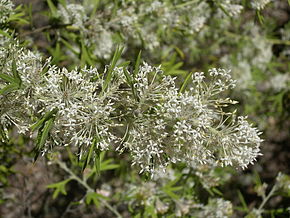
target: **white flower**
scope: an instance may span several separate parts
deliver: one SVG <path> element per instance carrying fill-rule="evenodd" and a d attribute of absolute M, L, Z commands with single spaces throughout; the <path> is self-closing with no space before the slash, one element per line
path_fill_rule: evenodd
<path fill-rule="evenodd" d="M 252 0 L 251 4 L 254 9 L 260 10 L 264 9 L 264 8 L 267 4 L 271 2 L 271 0 Z"/>

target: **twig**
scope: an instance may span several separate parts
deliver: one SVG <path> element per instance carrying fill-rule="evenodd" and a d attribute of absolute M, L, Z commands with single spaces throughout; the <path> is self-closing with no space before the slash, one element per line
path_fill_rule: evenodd
<path fill-rule="evenodd" d="M 58 160 L 56 160 L 56 163 L 64 170 L 68 173 L 69 173 L 71 177 L 70 178 L 78 182 L 82 185 L 87 189 L 87 192 L 94 192 L 94 191 L 85 181 L 81 179 L 68 168 L 65 163 L 62 162 Z M 99 200 L 103 203 L 103 205 L 113 212 L 118 218 L 122 218 L 121 214 L 115 209 L 107 202 L 103 199 L 100 198 Z"/>
<path fill-rule="evenodd" d="M 262 209 L 266 203 L 273 195 L 276 190 L 276 186 L 275 184 L 269 193 L 263 200 L 263 201 L 259 207 L 258 209 L 259 211 L 262 210 Z"/>

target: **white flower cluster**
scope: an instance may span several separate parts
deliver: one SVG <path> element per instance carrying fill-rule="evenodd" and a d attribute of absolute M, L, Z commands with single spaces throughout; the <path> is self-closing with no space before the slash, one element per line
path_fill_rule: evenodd
<path fill-rule="evenodd" d="M 115 81 L 104 94 L 96 88 L 101 89 L 103 87 L 104 79 L 100 76 L 95 68 L 68 71 L 66 68 L 60 69 L 55 66 L 49 66 L 48 70 L 43 77 L 42 84 L 35 89 L 34 98 L 38 101 L 42 108 L 37 112 L 42 114 L 48 111 L 52 111 L 57 108 L 57 114 L 55 119 L 54 126 L 51 132 L 56 143 L 65 146 L 70 144 L 72 145 L 83 146 L 88 149 L 95 138 L 97 141 L 97 147 L 103 150 L 108 149 L 110 145 L 114 144 L 115 136 L 108 130 L 113 125 L 111 115 L 114 110 L 113 103 L 118 97 L 117 91 L 120 81 Z M 122 78 L 121 74 L 116 77 Z M 92 80 L 97 77 L 97 81 Z M 115 71 L 117 74 L 119 71 Z"/>
<path fill-rule="evenodd" d="M 227 54 L 221 58 L 221 62 L 226 66 L 231 66 L 233 71 L 233 76 L 237 81 L 237 89 L 247 89 L 254 85 L 254 79 L 252 74 L 257 68 L 262 71 L 267 71 L 267 64 L 272 60 L 273 56 L 272 47 L 272 43 L 266 40 L 260 28 L 252 22 L 248 22 L 248 23 L 244 25 L 244 29 L 242 35 L 246 35 L 243 37 L 241 37 L 240 42 L 244 45 L 238 48 L 237 54 Z M 233 66 L 233 60 L 237 63 Z"/>
<path fill-rule="evenodd" d="M 245 168 L 248 164 L 252 163 L 260 153 L 260 144 L 262 141 L 259 136 L 260 132 L 249 124 L 244 117 L 235 118 L 235 112 L 224 112 L 222 107 L 238 103 L 228 98 L 224 99 L 220 97 L 223 91 L 235 86 L 235 81 L 231 79 L 230 72 L 223 69 L 211 69 L 208 73 L 210 80 L 206 82 L 206 75 L 202 72 L 193 74 L 192 79 L 193 84 L 191 88 L 183 93 L 179 92 L 174 83 L 174 79 L 163 75 L 159 68 L 152 68 L 145 64 L 139 71 L 135 84 L 136 90 L 138 94 L 138 101 L 128 102 L 128 106 L 134 115 L 134 121 L 131 125 L 130 135 L 124 146 L 132 152 L 133 158 L 133 164 L 137 164 L 141 166 L 141 172 L 145 171 L 153 174 L 156 170 L 155 166 L 164 170 L 169 163 L 184 162 L 191 164 L 209 164 L 216 163 L 221 166 L 228 166 L 228 165 Z"/>
<path fill-rule="evenodd" d="M 243 6 L 240 4 L 236 4 L 239 3 L 240 3 L 240 1 L 226 0 L 222 0 L 220 4 L 223 9 L 232 17 L 239 15 L 243 9 Z"/>
<path fill-rule="evenodd" d="M 264 9 L 264 8 L 267 4 L 271 2 L 271 0 L 253 0 L 251 3 L 252 7 L 257 10 L 261 10 Z"/>
<path fill-rule="evenodd" d="M 74 1 L 69 1 L 66 5 L 59 3 L 56 17 L 60 18 L 59 21 L 63 24 L 68 25 L 67 29 L 68 31 L 77 29 L 81 34 L 85 44 L 90 51 L 99 58 L 109 59 L 114 49 L 114 41 L 121 41 L 127 46 L 131 48 L 141 46 L 150 51 L 164 46 L 168 46 L 172 42 L 176 45 L 181 44 L 179 38 L 185 39 L 189 38 L 191 46 L 198 39 L 193 40 L 192 35 L 199 36 L 205 38 L 204 34 L 208 35 L 210 31 L 206 30 L 208 26 L 219 25 L 223 28 L 230 28 L 232 18 L 238 19 L 244 8 L 241 0 L 216 0 L 211 3 L 210 1 L 189 1 L 179 0 L 171 1 L 149 0 L 141 0 L 137 1 L 119 1 L 115 3 L 111 1 L 100 2 L 96 8 L 92 8 L 92 4 L 88 4 L 89 0 L 78 3 Z M 252 3 L 253 7 L 264 7 L 267 1 L 253 0 Z"/>
<path fill-rule="evenodd" d="M 233 206 L 231 202 L 220 198 L 215 198 L 217 199 L 209 199 L 209 201 L 207 205 L 203 206 L 202 210 L 199 214 L 199 217 L 219 218 L 224 218 L 231 217 L 233 214 Z"/>
<path fill-rule="evenodd" d="M 13 9 L 14 5 L 11 1 L 12 0 L 0 0 L 0 24 L 5 23 L 9 17 L 9 15 L 13 13 Z"/>
<path fill-rule="evenodd" d="M 5 130 L 11 125 L 15 125 L 21 133 L 27 132 L 31 123 L 32 108 L 29 106 L 31 105 L 29 95 L 35 86 L 36 87 L 38 84 L 38 79 L 40 76 L 41 67 L 40 63 L 41 57 L 37 54 L 27 50 L 22 49 L 18 44 L 18 42 L 7 38 L 1 35 L 0 40 L 0 57 L 1 67 L 0 72 L 10 77 L 8 78 L 14 78 L 12 66 L 14 60 L 16 65 L 19 73 L 21 77 L 21 89 L 19 89 L 0 95 L 0 102 L 1 106 L 0 111 L 0 121 Z M 6 89 L 16 89 L 12 81 L 9 87 L 6 80 L 0 79 L 0 88 L 2 91 Z"/>
<path fill-rule="evenodd" d="M 69 71 L 65 68 L 61 69 L 55 66 L 49 65 L 50 59 L 44 66 L 41 62 L 41 57 L 27 50 L 20 48 L 16 42 L 8 40 L 1 40 L 4 42 L 0 51 L 1 68 L 1 72 L 7 76 L 1 76 L 0 85 L 1 91 L 8 89 L 0 95 L 1 110 L 0 111 L 0 121 L 6 131 L 10 125 L 15 125 L 18 129 L 20 133 L 27 133 L 39 118 L 45 117 L 47 113 L 55 113 L 53 126 L 50 132 L 50 136 L 44 148 L 44 151 L 53 145 L 75 145 L 87 150 L 95 139 L 96 146 L 102 150 L 107 149 L 115 143 L 116 137 L 108 130 L 114 125 L 112 115 L 115 109 L 113 106 L 114 102 L 119 99 L 118 94 L 119 85 L 123 82 L 123 75 L 121 70 L 117 68 L 112 72 L 114 80 L 106 90 L 101 90 L 104 86 L 105 80 L 102 75 L 98 73 L 96 68 L 87 68 Z M 15 90 L 9 91 L 9 87 L 14 84 L 5 78 L 13 78 L 13 62 L 15 62 L 17 72 L 21 80 L 21 86 Z"/>
<path fill-rule="evenodd" d="M 133 157 L 133 163 L 141 167 L 141 172 L 148 172 L 153 174 L 160 169 L 164 171 L 169 163 L 185 162 L 189 165 L 211 164 L 215 163 L 220 166 L 232 166 L 244 168 L 251 164 L 260 153 L 260 132 L 246 121 L 246 117 L 241 116 L 237 118 L 235 112 L 225 112 L 222 108 L 238 103 L 228 98 L 222 98 L 222 93 L 235 86 L 235 82 L 231 77 L 230 72 L 223 69 L 210 69 L 207 73 L 199 72 L 194 73 L 191 78 L 191 85 L 187 91 L 182 92 L 176 87 L 174 78 L 165 75 L 159 67 L 153 67 L 145 63 L 132 73 L 122 68 L 108 68 L 100 75 L 96 68 L 87 68 L 71 70 L 50 65 L 49 60 L 43 66 L 40 56 L 29 51 L 19 48 L 16 42 L 12 43 L 8 40 L 1 51 L 0 56 L 3 64 L 0 84 L 1 92 L 1 124 L 7 126 L 13 124 L 17 126 L 20 132 L 25 132 L 41 128 L 39 122 L 49 125 L 49 136 L 44 147 L 40 147 L 44 151 L 52 145 L 73 145 L 80 147 L 82 151 L 87 152 L 93 142 L 101 151 L 118 145 L 119 150 L 129 149 Z M 132 81 L 127 80 L 131 74 Z"/>
<path fill-rule="evenodd" d="M 59 4 L 58 16 L 64 24 L 70 25 L 80 30 L 85 39 L 86 44 L 93 50 L 93 53 L 99 57 L 107 59 L 113 50 L 113 37 L 116 32 L 121 34 L 125 41 L 129 43 L 143 44 L 146 48 L 151 50 L 160 46 L 160 40 L 162 40 L 162 35 L 173 29 L 177 29 L 182 32 L 192 33 L 200 31 L 209 17 L 210 7 L 208 3 L 204 2 L 197 2 L 188 4 L 182 1 L 172 2 L 164 2 L 156 0 L 146 1 L 137 1 L 139 2 L 129 1 L 120 1 L 116 7 L 111 3 L 106 3 L 103 9 L 93 16 L 88 16 L 91 10 L 89 6 L 85 4 L 71 4 L 63 5 Z M 117 6 L 117 11 L 114 11 Z"/>
<path fill-rule="evenodd" d="M 166 172 L 160 171 L 148 182 L 138 181 L 133 181 L 127 184 L 128 190 L 125 194 L 126 198 L 123 200 L 127 201 L 131 208 L 148 207 L 153 206 L 155 209 L 154 213 L 165 216 L 173 209 L 174 211 L 175 217 L 207 217 L 216 218 L 214 217 L 223 218 L 232 217 L 233 213 L 233 206 L 231 202 L 220 198 L 209 198 L 206 204 L 199 202 L 197 196 L 195 196 L 196 193 L 186 197 L 173 198 L 169 195 L 167 196 L 168 192 L 165 191 L 165 187 L 172 183 L 172 181 L 178 181 L 181 175 L 169 167 Z M 186 188 L 181 186 L 173 186 L 172 189 L 176 189 L 176 195 L 179 195 L 184 192 L 184 188 L 189 189 L 194 188 L 197 184 L 194 182 L 188 182 Z M 202 177 L 200 181 L 202 181 Z M 187 173 L 183 174 L 186 175 Z"/>
<path fill-rule="evenodd" d="M 67 4 L 66 7 L 65 7 L 61 5 L 60 4 L 58 13 L 60 17 L 65 24 L 69 24 L 76 28 L 80 29 L 84 28 L 85 25 L 84 24 L 88 18 L 87 17 L 85 10 L 83 6 L 79 4 Z"/>

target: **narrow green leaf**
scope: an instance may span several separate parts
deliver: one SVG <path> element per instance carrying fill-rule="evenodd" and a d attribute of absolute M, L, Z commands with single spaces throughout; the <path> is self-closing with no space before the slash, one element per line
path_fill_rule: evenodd
<path fill-rule="evenodd" d="M 262 14 L 261 16 L 260 10 L 257 10 L 256 12 L 258 19 L 261 25 L 262 24 L 264 23 L 264 18 Z"/>
<path fill-rule="evenodd" d="M 124 67 L 124 68 L 128 66 L 129 66 L 130 62 L 131 61 L 126 61 L 121 63 L 117 66 L 120 67 Z"/>
<path fill-rule="evenodd" d="M 86 154 L 84 162 L 82 167 L 82 171 L 84 171 L 84 170 L 89 163 L 94 152 L 96 144 L 96 138 L 94 138 L 89 150 L 90 151 L 86 153 L 88 154 Z"/>
<path fill-rule="evenodd" d="M 255 169 L 254 172 L 254 181 L 256 185 L 261 186 L 262 186 L 262 182 L 260 177 L 257 171 Z"/>
<path fill-rule="evenodd" d="M 106 152 L 107 151 L 102 151 L 100 155 L 100 161 L 102 162 L 104 159 Z"/>
<path fill-rule="evenodd" d="M 54 109 L 51 111 L 46 113 L 43 117 L 43 118 L 38 121 L 38 122 L 31 126 L 32 131 L 34 131 L 38 128 L 45 122 L 56 114 L 58 110 L 56 107 L 55 109 Z"/>
<path fill-rule="evenodd" d="M 111 63 L 108 69 L 105 81 L 103 86 L 102 93 L 107 89 L 111 81 L 113 76 L 113 72 L 116 66 L 118 60 L 120 59 L 123 49 L 122 47 L 117 47 L 115 52 Z"/>
<path fill-rule="evenodd" d="M 227 10 L 222 6 L 224 5 L 221 5 L 218 1 L 214 0 L 214 2 L 225 14 L 229 17 L 231 17 Z"/>
<path fill-rule="evenodd" d="M 54 120 L 54 116 L 47 121 L 45 123 L 43 127 L 39 130 L 36 145 L 34 151 L 35 149 L 35 154 L 34 161 L 36 161 L 38 157 L 40 152 L 43 148 L 48 137 L 50 131 L 53 126 Z"/>
<path fill-rule="evenodd" d="M 174 48 L 181 58 L 184 59 L 185 57 L 184 53 L 177 47 L 175 45 Z"/>
<path fill-rule="evenodd" d="M 144 217 L 148 217 L 157 218 L 157 214 L 155 212 L 155 208 L 153 204 L 146 206 L 145 209 Z"/>
<path fill-rule="evenodd" d="M 86 65 L 86 63 L 90 65 L 91 66 L 95 65 L 94 64 L 85 45 L 84 41 L 82 39 L 81 44 L 81 65 L 84 66 Z"/>
<path fill-rule="evenodd" d="M 142 51 L 140 50 L 136 60 L 134 69 L 133 74 L 135 77 L 138 73 L 141 59 Z"/>
<path fill-rule="evenodd" d="M 15 83 L 15 79 L 12 77 L 6 74 L 0 73 L 0 78 L 6 81 L 6 82 Z"/>
<path fill-rule="evenodd" d="M 248 212 L 249 212 L 249 210 L 247 206 L 247 204 L 241 192 L 240 191 L 239 189 L 238 191 L 238 196 L 240 200 L 244 210 Z"/>
<path fill-rule="evenodd" d="M 218 195 L 223 196 L 223 193 L 219 190 L 216 188 L 212 188 L 212 191 Z"/>
<path fill-rule="evenodd" d="M 179 91 L 179 93 L 183 93 L 184 92 L 187 85 L 191 77 L 192 73 L 193 72 L 190 72 L 185 79 Z"/>
<path fill-rule="evenodd" d="M 12 64 L 12 72 L 14 77 L 16 81 L 19 85 L 20 87 L 21 82 L 21 78 L 17 70 L 16 62 L 15 59 L 13 59 Z"/>
<path fill-rule="evenodd" d="M 61 5 L 65 7 L 66 7 L 66 0 L 58 0 Z"/>
<path fill-rule="evenodd" d="M 71 44 L 66 41 L 67 40 L 61 39 L 59 40 L 72 52 L 76 55 L 79 55 L 79 52 L 74 49 Z"/>
<path fill-rule="evenodd" d="M 95 0 L 90 3 L 95 5 L 94 6 L 90 16 L 92 19 L 94 17 L 98 8 L 99 4 L 99 1 L 101 0 Z"/>
<path fill-rule="evenodd" d="M 127 82 L 131 88 L 133 96 L 134 96 L 135 100 L 136 100 L 138 99 L 136 89 L 134 85 L 134 79 L 129 73 L 127 70 L 128 69 L 123 69 L 123 71 L 125 75 Z"/>
<path fill-rule="evenodd" d="M 115 169 L 120 167 L 120 165 L 116 164 L 103 165 L 101 162 L 100 171 L 103 171 Z"/>
<path fill-rule="evenodd" d="M 3 95 L 15 90 L 19 89 L 19 84 L 16 83 L 12 83 L 8 85 L 7 86 L 0 90 L 0 95 Z"/>
<path fill-rule="evenodd" d="M 167 194 L 167 195 L 173 199 L 179 199 L 179 196 L 172 192 L 171 190 L 167 189 L 163 189 L 163 192 Z"/>
<path fill-rule="evenodd" d="M 47 0 L 47 3 L 49 7 L 53 17 L 56 17 L 57 15 L 57 8 L 56 7 L 51 0 Z"/>
<path fill-rule="evenodd" d="M 6 32 L 0 29 L 0 34 L 5 36 L 9 38 L 11 38 L 11 36 Z"/>
<path fill-rule="evenodd" d="M 132 85 L 133 79 L 132 77 L 126 69 L 123 70 L 123 71 L 125 75 L 127 81 L 130 86 Z"/>
<path fill-rule="evenodd" d="M 94 159 L 96 172 L 99 177 L 101 170 L 101 155 L 100 157 L 101 151 L 98 149 L 96 149 L 95 152 L 95 157 Z"/>

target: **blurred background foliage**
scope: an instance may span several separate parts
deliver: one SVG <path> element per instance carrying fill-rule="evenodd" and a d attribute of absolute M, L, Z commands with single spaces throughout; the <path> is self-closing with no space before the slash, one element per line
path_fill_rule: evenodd
<path fill-rule="evenodd" d="M 71 1 L 61 0 L 33 1 L 15 0 L 13 10 L 6 20 L 0 23 L 0 34 L 18 38 L 21 45 L 52 59 L 53 64 L 71 69 L 81 66 L 95 66 L 102 70 L 109 64 L 118 45 L 124 46 L 124 51 L 119 62 L 130 61 L 129 68 L 133 66 L 140 51 L 142 51 L 141 59 L 153 65 L 160 66 L 167 75 L 177 76 L 181 85 L 191 72 L 204 71 L 211 67 L 221 67 L 231 69 L 234 77 L 238 82 L 237 86 L 229 95 L 234 99 L 239 101 L 240 113 L 248 116 L 263 133 L 264 142 L 261 149 L 263 154 L 254 165 L 243 171 L 227 168 L 193 167 L 189 168 L 182 164 L 169 166 L 167 172 L 158 174 L 152 178 L 145 174 L 138 174 L 138 169 L 130 165 L 130 156 L 126 152 L 120 155 L 113 151 L 100 153 L 100 162 L 94 165 L 90 164 L 82 171 L 83 163 L 76 159 L 69 147 L 46 156 L 33 163 L 33 143 L 25 136 L 17 135 L 12 127 L 9 139 L 1 135 L 0 154 L 0 217 L 7 217 L 199 217 L 290 217 L 290 180 L 289 176 L 290 148 L 290 11 L 289 2 L 285 0 L 265 1 L 260 0 L 252 1 L 247 0 L 235 1 L 226 0 L 188 1 L 179 0 L 165 1 L 141 1 L 125 0 L 119 1 L 97 0 Z M 1 0 L 3 6 L 6 0 Z"/>

